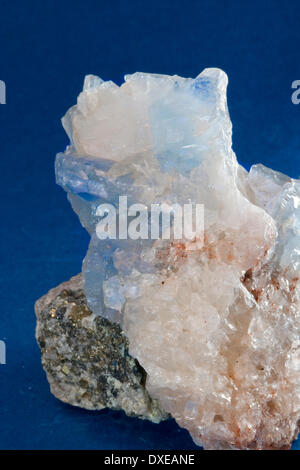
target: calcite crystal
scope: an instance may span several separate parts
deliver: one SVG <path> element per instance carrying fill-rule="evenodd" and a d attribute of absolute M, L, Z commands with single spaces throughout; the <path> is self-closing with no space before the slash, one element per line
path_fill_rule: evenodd
<path fill-rule="evenodd" d="M 145 372 L 135 359 L 128 354 L 128 340 L 121 331 L 120 326 L 92 313 L 87 304 L 83 288 L 81 275 L 77 275 L 66 282 L 51 290 L 36 302 L 35 307 L 37 320 L 36 337 L 42 353 L 42 361 L 53 395 L 62 401 L 72 405 L 91 410 L 100 410 L 106 408 L 117 410 L 122 409 L 127 415 L 149 420 L 157 423 L 168 418 L 167 413 L 162 410 L 157 401 L 151 399 L 145 388 L 146 376 Z"/>
<path fill-rule="evenodd" d="M 151 396 L 184 427 L 188 429 L 196 443 L 207 449 L 288 449 L 297 434 L 300 415 L 300 338 L 299 286 L 300 182 L 260 165 L 254 165 L 249 173 L 238 164 L 232 148 L 232 128 L 226 101 L 227 75 L 219 69 L 206 69 L 196 79 L 137 73 L 126 77 L 121 87 L 93 76 L 87 76 L 77 103 L 64 117 L 63 124 L 71 140 L 66 152 L 56 155 L 56 181 L 66 190 L 73 208 L 91 235 L 91 241 L 83 266 L 84 286 L 89 305 L 94 314 L 119 323 L 129 339 L 130 352 L 147 372 L 147 388 Z M 109 203 L 116 207 L 121 195 L 127 195 L 128 203 L 150 204 L 202 204 L 204 208 L 204 233 L 195 233 L 194 239 L 133 239 L 129 237 L 100 240 L 97 234 L 100 204 Z"/>

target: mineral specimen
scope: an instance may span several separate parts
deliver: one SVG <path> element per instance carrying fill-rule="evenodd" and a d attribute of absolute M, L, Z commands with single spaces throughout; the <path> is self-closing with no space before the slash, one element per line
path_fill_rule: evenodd
<path fill-rule="evenodd" d="M 59 399 L 69 404 L 92 410 L 100 410 L 107 407 L 114 409 L 123 409 L 127 415 L 150 420 L 156 423 L 169 417 L 159 406 L 156 400 L 152 400 L 145 389 L 146 374 L 137 361 L 128 354 L 128 343 L 119 326 L 102 317 L 96 316 L 91 312 L 87 304 L 82 285 L 81 275 L 79 275 L 53 289 L 47 294 L 36 302 L 35 307 L 37 319 L 36 336 L 42 352 L 42 361 L 53 394 Z"/>
<path fill-rule="evenodd" d="M 66 152 L 56 155 L 56 181 L 66 190 L 73 208 L 91 235 L 89 250 L 83 264 L 84 287 L 89 305 L 94 314 L 119 323 L 129 340 L 129 351 L 147 372 L 147 390 L 178 423 L 189 430 L 195 442 L 209 449 L 287 449 L 297 434 L 300 414 L 300 335 L 299 288 L 300 254 L 300 182 L 260 165 L 254 165 L 249 173 L 238 164 L 232 148 L 232 129 L 226 102 L 227 75 L 219 69 L 206 69 L 195 79 L 138 73 L 126 77 L 121 87 L 93 76 L 87 76 L 77 103 L 64 117 L 63 124 L 71 140 Z M 99 240 L 97 229 L 102 213 L 98 209 L 103 202 L 116 208 L 121 195 L 126 195 L 130 204 L 138 203 L 150 208 L 151 204 L 183 205 L 187 203 L 204 204 L 204 233 L 195 232 L 193 239 L 120 237 Z M 119 211 L 119 219 L 125 216 Z"/>

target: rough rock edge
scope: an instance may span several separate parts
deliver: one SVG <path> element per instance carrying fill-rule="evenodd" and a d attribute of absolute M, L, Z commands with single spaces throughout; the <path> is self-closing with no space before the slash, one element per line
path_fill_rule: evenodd
<path fill-rule="evenodd" d="M 149 420 L 157 423 L 169 417 L 156 400 L 152 400 L 145 388 L 146 373 L 136 360 L 129 355 L 127 338 L 123 334 L 119 326 L 101 317 L 94 315 L 88 307 L 83 289 L 81 274 L 80 274 L 52 289 L 35 303 L 35 311 L 37 320 L 36 331 L 36 338 L 41 350 L 43 367 L 46 373 L 52 394 L 60 400 L 71 405 L 91 410 L 100 410 L 106 408 L 117 410 L 122 409 L 127 415 Z"/>

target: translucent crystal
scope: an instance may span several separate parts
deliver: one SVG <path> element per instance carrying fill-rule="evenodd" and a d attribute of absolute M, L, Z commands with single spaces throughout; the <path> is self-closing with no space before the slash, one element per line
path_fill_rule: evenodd
<path fill-rule="evenodd" d="M 91 235 L 89 250 L 83 264 L 83 274 L 87 299 L 93 312 L 120 323 L 130 342 L 130 350 L 147 372 L 147 390 L 180 424 L 189 430 L 195 442 L 209 449 L 288 448 L 298 431 L 297 423 L 300 417 L 300 333 L 299 297 L 300 245 L 300 182 L 260 165 L 254 165 L 249 173 L 238 164 L 231 145 L 232 130 L 226 102 L 227 75 L 219 69 L 206 69 L 195 79 L 138 73 L 126 77 L 122 87 L 88 75 L 76 105 L 69 110 L 62 122 L 72 142 L 65 152 L 56 156 L 56 180 L 67 192 L 73 208 Z M 98 205 L 105 202 L 118 207 L 119 195 L 127 195 L 129 204 L 138 202 L 148 205 L 157 203 L 184 204 L 190 202 L 204 204 L 204 244 L 198 247 L 188 241 L 115 239 L 99 240 L 96 234 Z"/>

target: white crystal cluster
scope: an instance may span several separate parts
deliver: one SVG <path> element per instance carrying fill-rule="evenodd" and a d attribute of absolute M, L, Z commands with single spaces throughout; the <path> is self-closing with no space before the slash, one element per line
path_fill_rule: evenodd
<path fill-rule="evenodd" d="M 219 69 L 206 69 L 195 79 L 138 73 L 126 77 L 121 87 L 93 76 L 87 76 L 76 106 L 72 107 L 62 120 L 71 142 L 65 153 L 58 154 L 56 162 L 57 181 L 67 192 L 72 206 L 91 235 L 91 242 L 83 266 L 85 289 L 90 306 L 95 313 L 121 323 L 130 343 L 130 352 L 147 371 L 147 389 L 180 424 L 189 430 L 195 442 L 209 449 L 287 449 L 297 434 L 300 415 L 300 321 L 299 298 L 300 244 L 300 182 L 260 165 L 254 165 L 249 173 L 238 164 L 232 148 L 232 129 L 226 102 L 227 75 Z M 94 232 L 98 219 L 96 212 L 100 203 L 107 202 L 117 205 L 119 195 L 128 195 L 129 202 L 183 204 L 190 202 L 204 204 L 204 243 L 200 247 L 193 240 L 99 240 Z"/>

